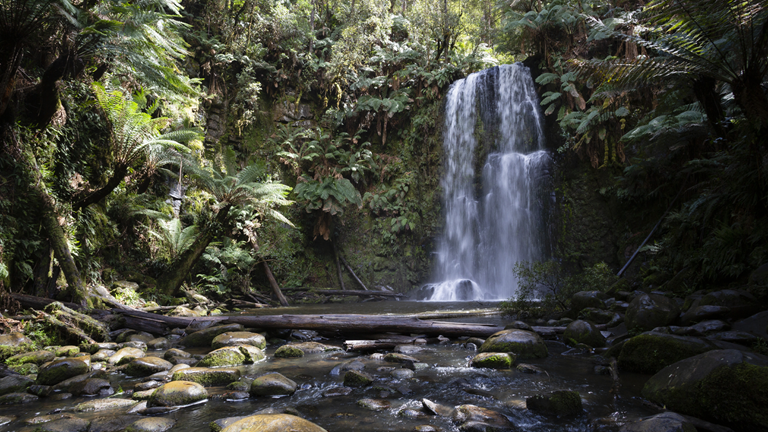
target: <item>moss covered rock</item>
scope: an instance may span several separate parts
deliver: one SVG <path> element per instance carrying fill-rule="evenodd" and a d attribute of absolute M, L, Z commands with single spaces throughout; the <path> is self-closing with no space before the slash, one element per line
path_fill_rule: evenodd
<path fill-rule="evenodd" d="M 28 363 L 33 363 L 39 365 L 52 360 L 56 357 L 54 353 L 50 351 L 46 350 L 40 350 L 20 354 L 10 357 L 6 360 L 6 364 L 10 366 L 17 366 Z"/>
<path fill-rule="evenodd" d="M 351 387 L 362 387 L 367 386 L 372 384 L 373 378 L 368 374 L 362 371 L 352 370 L 348 370 L 345 374 L 343 380 L 344 386 Z"/>
<path fill-rule="evenodd" d="M 574 391 L 555 391 L 546 395 L 538 395 L 526 398 L 526 406 L 529 410 L 541 413 L 546 415 L 561 416 L 566 416 L 575 415 L 584 411 L 579 393 Z"/>
<path fill-rule="evenodd" d="M 24 391 L 30 386 L 34 383 L 34 380 L 25 376 L 19 375 L 10 375 L 0 379 L 0 395 L 11 393 Z"/>
<path fill-rule="evenodd" d="M 197 383 L 206 386 L 216 386 L 229 384 L 231 382 L 236 381 L 240 378 L 241 374 L 240 370 L 235 368 L 217 368 L 191 367 L 179 370 L 173 373 L 172 378 L 175 381 L 187 381 Z"/>
<path fill-rule="evenodd" d="M 186 381 L 171 381 L 156 389 L 150 398 L 147 403 L 147 407 L 170 407 L 187 405 L 207 399 L 208 394 L 205 388 L 201 385 L 197 383 Z"/>
<path fill-rule="evenodd" d="M 142 377 L 151 375 L 155 373 L 170 370 L 173 366 L 173 364 L 166 360 L 156 357 L 148 356 L 135 359 L 130 362 L 126 368 L 128 375 Z"/>
<path fill-rule="evenodd" d="M 526 359 L 545 358 L 548 354 L 548 350 L 542 338 L 537 334 L 531 331 L 516 329 L 511 329 L 498 332 L 493 335 L 479 348 L 479 352 L 492 352 L 497 353 L 504 352 L 516 354 L 518 359 Z"/>
<path fill-rule="evenodd" d="M 504 353 L 479 353 L 470 362 L 470 367 L 480 368 L 503 369 L 510 369 L 515 360 L 514 354 Z"/>
<path fill-rule="evenodd" d="M 748 353 L 736 350 L 713 350 L 675 363 L 663 369 L 648 380 L 642 391 L 643 396 L 652 401 L 680 413 L 727 425 L 737 430 L 761 432 L 768 431 L 768 362 L 768 358 L 752 353 Z"/>
<path fill-rule="evenodd" d="M 266 340 L 264 336 L 258 333 L 247 332 L 243 331 L 238 331 L 234 332 L 228 332 L 217 335 L 212 341 L 211 347 L 215 349 L 227 346 L 247 345 L 251 345 L 262 349 L 266 349 Z"/>
<path fill-rule="evenodd" d="M 648 294 L 644 293 L 639 295 L 630 302 L 626 313 L 625 322 L 628 330 L 634 330 L 649 331 L 655 328 L 670 325 L 680 316 L 680 308 L 674 300 L 659 294 Z"/>
<path fill-rule="evenodd" d="M 38 396 L 34 395 L 24 392 L 13 392 L 0 396 L 0 405 L 7 405 L 24 404 L 28 403 L 35 402 L 39 399 Z"/>
<path fill-rule="evenodd" d="M 240 324 L 227 324 L 223 325 L 220 325 L 208 327 L 190 334 L 182 340 L 181 344 L 187 347 L 207 347 L 211 346 L 213 339 L 218 335 L 229 332 L 238 332 L 243 330 L 243 326 Z"/>
<path fill-rule="evenodd" d="M 306 354 L 300 348 L 290 345 L 283 345 L 276 350 L 274 356 L 277 358 L 297 358 L 302 357 Z"/>
<path fill-rule="evenodd" d="M 199 367 L 212 367 L 235 366 L 253 363 L 264 359 L 265 356 L 262 350 L 254 346 L 248 345 L 241 345 L 237 346 L 229 346 L 217 349 L 209 353 L 195 365 Z"/>
<path fill-rule="evenodd" d="M 287 414 L 261 414 L 247 417 L 231 424 L 223 429 L 222 432 L 249 432 L 253 431 L 266 432 L 282 432 L 286 431 L 299 432 L 327 432 L 326 430 L 315 424 L 299 417 Z"/>
<path fill-rule="evenodd" d="M 452 412 L 452 419 L 456 424 L 460 425 L 460 429 L 465 430 L 489 430 L 493 431 L 502 430 L 514 430 L 515 426 L 507 417 L 500 413 L 489 409 L 473 405 L 460 405 Z"/>
<path fill-rule="evenodd" d="M 647 332 L 632 338 L 623 343 L 618 359 L 619 366 L 622 370 L 641 373 L 653 374 L 670 365 L 684 359 L 712 350 L 716 348 L 712 343 L 698 338 L 651 332 Z"/>
<path fill-rule="evenodd" d="M 37 384 L 44 385 L 54 385 L 73 377 L 84 374 L 90 370 L 90 358 L 86 357 L 68 358 L 57 360 L 47 363 L 40 368 L 37 378 Z"/>
<path fill-rule="evenodd" d="M 95 412 L 118 409 L 135 406 L 139 402 L 129 399 L 115 398 L 113 399 L 98 399 L 85 402 L 78 404 L 75 408 L 75 412 Z"/>
<path fill-rule="evenodd" d="M 287 396 L 293 394 L 297 388 L 297 384 L 293 381 L 279 373 L 273 372 L 258 377 L 251 383 L 250 392 L 251 396 L 267 396 L 271 397 L 278 396 Z"/>
<path fill-rule="evenodd" d="M 571 310 L 578 315 L 578 312 L 585 308 L 590 308 L 605 309 L 605 304 L 603 299 L 606 298 L 606 294 L 600 291 L 582 291 L 574 294 L 571 298 Z"/>
<path fill-rule="evenodd" d="M 585 344 L 591 347 L 604 347 L 606 344 L 606 340 L 594 323 L 583 320 L 577 320 L 568 324 L 563 335 L 563 339 L 567 344 L 572 345 Z"/>

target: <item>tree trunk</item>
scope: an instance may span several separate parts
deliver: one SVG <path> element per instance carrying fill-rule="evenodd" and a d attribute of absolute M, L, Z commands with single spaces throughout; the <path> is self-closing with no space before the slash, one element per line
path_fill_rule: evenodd
<path fill-rule="evenodd" d="M 344 258 L 343 256 L 340 256 L 340 258 L 343 263 L 347 269 L 351 274 L 354 280 L 366 291 L 368 291 L 368 289 L 362 281 L 356 274 L 348 263 Z"/>
<path fill-rule="evenodd" d="M 290 306 L 287 300 L 281 291 L 279 286 L 271 271 L 271 270 L 266 261 L 262 261 L 265 272 L 275 295 L 279 301 L 282 306 Z"/>
<path fill-rule="evenodd" d="M 337 269 L 337 272 L 340 284 L 341 290 L 346 290 L 343 279 L 342 270 L 340 262 L 339 257 L 335 243 L 331 240 L 332 247 L 336 265 Z"/>
<path fill-rule="evenodd" d="M 125 177 L 127 173 L 128 166 L 119 166 L 115 168 L 112 176 L 104 186 L 97 190 L 90 193 L 86 196 L 78 200 L 73 206 L 73 211 L 78 211 L 92 204 L 97 203 L 107 196 L 118 187 Z"/>
<path fill-rule="evenodd" d="M 156 287 L 157 291 L 169 296 L 175 295 L 179 290 L 182 284 L 207 247 L 216 236 L 219 227 L 225 224 L 231 206 L 226 206 L 220 210 L 216 218 L 216 222 L 214 226 L 202 231 L 189 248 L 175 258 L 170 267 L 157 281 Z"/>

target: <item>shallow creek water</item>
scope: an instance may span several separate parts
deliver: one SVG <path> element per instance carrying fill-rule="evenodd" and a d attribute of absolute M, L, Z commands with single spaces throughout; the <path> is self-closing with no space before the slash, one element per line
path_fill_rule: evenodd
<path fill-rule="evenodd" d="M 266 372 L 277 371 L 298 383 L 300 389 L 290 397 L 270 399 L 227 400 L 220 396 L 226 391 L 224 387 L 208 387 L 210 396 L 207 402 L 164 414 L 177 420 L 174 431 L 210 431 L 210 421 L 226 417 L 250 415 L 271 408 L 279 412 L 289 409 L 330 431 L 413 431 L 418 425 L 434 425 L 446 431 L 459 431 L 449 418 L 428 415 L 422 409 L 422 398 L 451 407 L 463 404 L 470 404 L 495 410 L 509 417 L 523 431 L 549 431 L 553 430 L 584 431 L 592 430 L 595 419 L 608 418 L 619 421 L 626 418 L 635 418 L 657 412 L 641 402 L 640 390 L 647 376 L 622 373 L 620 391 L 616 398 L 610 391 L 612 383 L 610 375 L 597 375 L 593 369 L 597 363 L 590 353 L 575 354 L 559 341 L 548 341 L 549 356 L 543 360 L 524 361 L 545 370 L 547 374 L 525 374 L 515 370 L 497 370 L 470 368 L 465 365 L 476 352 L 465 347 L 462 341 L 439 342 L 432 340 L 421 351 L 411 355 L 428 364 L 428 368 L 416 371 L 412 378 L 400 380 L 393 377 L 390 372 L 401 365 L 371 358 L 370 353 L 336 352 L 313 354 L 294 359 L 274 358 L 275 346 L 267 346 L 267 359 L 256 364 L 242 367 L 244 377 L 253 378 Z M 428 311 L 461 313 L 464 309 L 488 306 L 468 303 L 443 304 L 407 302 L 380 302 L 373 303 L 316 306 L 290 310 L 283 308 L 257 313 L 415 313 Z M 585 414 L 573 418 L 559 419 L 534 414 L 525 409 L 525 397 L 562 389 L 579 391 L 584 404 Z M 31 404 L 0 407 L 0 415 L 13 415 L 18 419 L 0 429 L 11 431 L 31 431 L 35 428 L 24 423 L 27 419 L 59 410 L 69 410 L 87 398 L 52 401 L 48 398 Z M 342 386 L 343 373 L 337 373 L 336 366 L 357 358 L 365 364 L 365 371 L 377 378 L 373 386 L 355 389 L 346 396 L 323 397 L 323 391 Z M 376 412 L 358 406 L 357 401 L 364 398 L 383 399 L 392 404 L 389 409 Z M 114 388 L 130 389 L 143 379 L 131 379 L 119 374 L 110 374 Z M 498 316 L 465 317 L 440 319 L 501 324 L 507 321 Z M 402 412 L 408 408 L 425 413 L 415 418 L 404 416 Z M 112 415 L 107 412 L 77 415 L 85 419 Z M 341 347 L 344 340 L 327 339 L 320 342 Z M 162 357 L 163 351 L 149 351 L 148 355 Z M 197 355 L 208 350 L 188 350 Z M 131 397 L 126 394 L 112 397 Z"/>

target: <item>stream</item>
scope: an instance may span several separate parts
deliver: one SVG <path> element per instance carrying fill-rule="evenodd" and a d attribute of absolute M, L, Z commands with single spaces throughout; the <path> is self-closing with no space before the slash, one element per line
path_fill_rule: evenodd
<path fill-rule="evenodd" d="M 414 372 L 413 377 L 399 379 L 391 374 L 402 365 L 388 362 L 374 354 L 339 351 L 307 355 L 300 358 L 274 358 L 277 345 L 269 344 L 266 349 L 267 359 L 252 365 L 240 366 L 244 379 L 274 371 L 279 372 L 297 383 L 299 388 L 292 396 L 274 399 L 253 397 L 242 400 L 227 400 L 225 387 L 208 387 L 208 402 L 182 408 L 162 415 L 176 419 L 175 431 L 209 431 L 211 421 L 226 417 L 251 415 L 266 410 L 297 414 L 330 431 L 370 431 L 459 430 L 449 417 L 431 415 L 422 408 L 422 398 L 451 408 L 464 404 L 471 404 L 497 411 L 507 416 L 520 430 L 533 431 L 567 430 L 572 431 L 595 430 L 596 425 L 653 414 L 658 411 L 644 404 L 639 395 L 647 375 L 622 373 L 619 394 L 611 394 L 612 380 L 610 375 L 597 374 L 595 367 L 601 363 L 592 353 L 578 352 L 558 341 L 547 341 L 548 358 L 524 362 L 547 372 L 532 375 L 515 370 L 499 370 L 467 367 L 468 361 L 477 351 L 460 339 L 445 340 L 429 339 L 417 352 L 407 353 L 430 366 Z M 416 302 L 372 302 L 353 304 L 335 304 L 258 310 L 253 313 L 309 314 L 328 313 L 411 314 L 429 314 L 453 321 L 490 323 L 503 325 L 510 320 L 490 313 L 492 304 L 475 302 L 458 303 Z M 535 414 L 525 409 L 525 398 L 557 390 L 575 390 L 581 395 L 585 413 L 574 417 L 558 419 Z M 16 420 L 0 428 L 9 431 L 32 431 L 36 428 L 25 421 L 40 415 L 69 410 L 87 398 L 79 397 L 55 402 L 49 397 L 28 404 L 0 407 L 0 416 L 15 416 Z M 376 378 L 373 386 L 353 389 L 348 395 L 324 396 L 327 390 L 343 386 L 339 366 L 356 358 L 366 366 L 364 370 Z M 118 373 L 110 373 L 109 379 L 115 389 L 123 389 L 124 393 L 110 396 L 128 398 L 134 385 L 147 379 L 130 378 Z M 363 408 L 357 402 L 365 398 L 385 400 L 389 407 L 380 411 Z M 77 413 L 78 417 L 89 419 L 111 415 L 107 412 Z M 341 347 L 344 340 L 322 338 L 319 343 Z M 187 349 L 192 354 L 205 354 L 209 349 Z M 148 351 L 148 355 L 162 357 L 163 351 Z M 479 311 L 481 316 L 465 316 Z"/>

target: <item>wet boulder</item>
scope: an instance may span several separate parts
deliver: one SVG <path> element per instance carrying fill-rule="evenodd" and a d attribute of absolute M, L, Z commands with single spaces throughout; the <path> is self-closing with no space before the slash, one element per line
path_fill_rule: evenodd
<path fill-rule="evenodd" d="M 136 421 L 139 417 L 136 415 L 122 415 L 110 415 L 93 418 L 87 432 L 113 432 L 124 431 L 127 426 Z"/>
<path fill-rule="evenodd" d="M 173 381 L 187 381 L 197 383 L 206 386 L 216 386 L 229 384 L 231 382 L 236 381 L 240 378 L 241 374 L 240 370 L 235 368 L 217 368 L 189 367 L 191 368 L 180 369 L 173 373 L 172 377 Z"/>
<path fill-rule="evenodd" d="M 390 408 L 391 404 L 389 401 L 381 399 L 374 399 L 366 398 L 357 401 L 357 405 L 363 408 L 373 411 L 382 411 Z"/>
<path fill-rule="evenodd" d="M 72 345 L 63 346 L 59 347 L 55 350 L 55 355 L 58 357 L 73 357 L 80 352 L 79 347 Z"/>
<path fill-rule="evenodd" d="M 235 366 L 254 363 L 264 359 L 265 355 L 261 349 L 251 345 L 240 345 L 238 346 L 228 346 L 214 350 L 205 355 L 196 365 L 196 367 L 212 367 Z"/>
<path fill-rule="evenodd" d="M 634 298 L 630 303 L 625 316 L 625 321 L 627 329 L 632 330 L 638 329 L 642 331 L 649 331 L 655 328 L 670 325 L 680 316 L 680 308 L 675 301 L 665 296 L 658 294 L 649 294 L 643 293 Z"/>
<path fill-rule="evenodd" d="M 452 412 L 452 421 L 457 424 L 461 430 L 490 430 L 494 431 L 515 430 L 515 426 L 507 417 L 500 413 L 489 409 L 473 405 L 460 405 Z"/>
<path fill-rule="evenodd" d="M 120 365 L 128 363 L 132 361 L 137 358 L 145 357 L 145 352 L 139 348 L 129 347 L 125 347 L 120 349 L 113 355 L 108 358 L 108 363 L 114 365 Z"/>
<path fill-rule="evenodd" d="M 166 371 L 172 368 L 173 364 L 166 360 L 156 357 L 146 357 L 137 358 L 131 361 L 126 368 L 127 375 L 142 377 L 151 375 L 158 372 Z"/>
<path fill-rule="evenodd" d="M 125 428 L 125 432 L 164 432 L 172 428 L 176 422 L 174 419 L 166 417 L 151 417 L 147 418 L 143 418 L 134 422 Z"/>
<path fill-rule="evenodd" d="M 362 371 L 352 370 L 348 370 L 345 374 L 343 380 L 344 386 L 349 387 L 362 387 L 366 386 L 371 385 L 373 381 L 373 377 L 370 375 Z"/>
<path fill-rule="evenodd" d="M 586 308 L 605 309 L 605 304 L 603 300 L 606 298 L 606 294 L 600 291 L 582 291 L 574 294 L 571 298 L 571 311 L 577 313 Z"/>
<path fill-rule="evenodd" d="M 249 345 L 257 347 L 263 350 L 266 348 L 266 340 L 264 336 L 258 333 L 255 333 L 243 331 L 237 331 L 235 332 L 228 332 L 220 334 L 213 339 L 211 345 L 213 349 L 221 348 L 226 346 Z"/>
<path fill-rule="evenodd" d="M 579 393 L 574 391 L 555 391 L 545 395 L 538 395 L 526 398 L 526 407 L 532 411 L 547 415 L 558 416 L 569 416 L 579 414 L 583 412 L 583 407 Z"/>
<path fill-rule="evenodd" d="M 733 319 L 746 317 L 757 312 L 761 309 L 759 304 L 753 295 L 745 291 L 728 289 L 713 292 L 705 294 L 694 300 L 691 306 L 685 313 L 682 318 L 683 323 L 693 323 L 711 319 Z"/>
<path fill-rule="evenodd" d="M 146 342 L 148 349 L 153 350 L 161 350 L 169 348 L 171 346 L 171 342 L 168 338 L 160 337 L 158 338 L 154 338 Z"/>
<path fill-rule="evenodd" d="M 572 345 L 585 344 L 594 348 L 606 346 L 606 340 L 594 323 L 583 320 L 577 320 L 568 324 L 563 335 L 563 338 L 566 343 Z"/>
<path fill-rule="evenodd" d="M 171 381 L 156 389 L 150 398 L 147 402 L 147 408 L 158 407 L 168 407 L 183 406 L 198 402 L 207 399 L 208 394 L 205 388 L 201 385 L 197 383 L 186 381 Z"/>
<path fill-rule="evenodd" d="M 304 356 L 306 354 L 301 349 L 292 345 L 282 345 L 275 351 L 274 356 L 277 358 L 299 358 Z"/>
<path fill-rule="evenodd" d="M 56 357 L 53 352 L 46 350 L 39 350 L 15 355 L 6 359 L 6 364 L 10 366 L 16 366 L 29 363 L 33 363 L 37 365 L 41 365 L 44 363 L 51 361 Z"/>
<path fill-rule="evenodd" d="M 531 331 L 515 329 L 511 329 L 498 332 L 491 336 L 479 349 L 479 353 L 488 352 L 504 352 L 516 354 L 518 359 L 526 359 L 545 358 L 548 354 L 548 350 L 542 338 L 537 334 Z"/>
<path fill-rule="evenodd" d="M 229 332 L 238 332 L 243 331 L 244 327 L 240 324 L 225 324 L 223 325 L 217 325 L 205 328 L 188 335 L 188 336 L 181 341 L 181 344 L 187 347 L 207 347 L 211 346 L 213 339 L 218 335 Z"/>
<path fill-rule="evenodd" d="M 97 399 L 81 403 L 75 406 L 75 412 L 96 412 L 120 409 L 131 407 L 137 404 L 139 402 L 130 399 L 114 398 L 108 398 L 104 399 Z"/>
<path fill-rule="evenodd" d="M 188 352 L 175 348 L 171 348 L 164 353 L 163 358 L 166 360 L 170 361 L 174 358 L 178 357 L 179 358 L 191 358 L 192 354 Z"/>
<path fill-rule="evenodd" d="M 257 397 L 266 396 L 270 397 L 279 396 L 288 396 L 294 393 L 297 388 L 297 384 L 293 381 L 279 373 L 273 372 L 258 377 L 251 382 L 250 394 Z"/>
<path fill-rule="evenodd" d="M 621 321 L 621 316 L 615 312 L 596 308 L 584 308 L 579 312 L 578 317 L 579 319 L 593 322 L 597 324 L 609 324 L 613 326 L 619 324 Z"/>
<path fill-rule="evenodd" d="M 231 424 L 223 429 L 222 432 L 248 432 L 252 431 L 267 432 L 282 432 L 286 431 L 301 432 L 327 432 L 326 430 L 315 424 L 299 417 L 288 414 L 259 414 L 244 418 Z"/>
<path fill-rule="evenodd" d="M 665 412 L 630 423 L 622 426 L 619 432 L 696 432 L 697 428 L 684 417 L 674 412 Z"/>
<path fill-rule="evenodd" d="M 24 392 L 13 392 L 0 396 L 0 405 L 7 405 L 24 404 L 34 402 L 38 400 L 38 396 L 34 395 Z"/>
<path fill-rule="evenodd" d="M 35 382 L 31 378 L 21 375 L 11 375 L 0 379 L 0 395 L 9 394 L 7 393 L 23 392 Z"/>
<path fill-rule="evenodd" d="M 54 385 L 73 377 L 84 374 L 90 370 L 90 357 L 80 357 L 78 358 L 66 358 L 50 362 L 43 365 L 39 370 L 36 382 L 41 385 Z"/>
<path fill-rule="evenodd" d="M 0 346 L 15 347 L 19 347 L 25 345 L 31 345 L 33 342 L 22 333 L 20 332 L 12 332 L 8 334 L 0 334 Z"/>
<path fill-rule="evenodd" d="M 510 369 L 515 360 L 514 354 L 504 353 L 493 353 L 488 352 L 477 354 L 470 362 L 470 367 L 480 368 L 501 369 Z"/>
<path fill-rule="evenodd" d="M 69 390 L 74 396 L 108 396 L 115 393 L 115 392 L 108 380 L 101 378 L 90 378 L 76 383 L 71 386 Z"/>
<path fill-rule="evenodd" d="M 622 370 L 640 373 L 653 374 L 666 367 L 681 360 L 715 349 L 714 344 L 698 338 L 653 332 L 647 332 L 627 340 L 623 345 L 618 357 L 618 365 Z"/>
<path fill-rule="evenodd" d="M 661 370 L 647 381 L 642 391 L 642 395 L 651 401 L 677 412 L 728 426 L 738 430 L 761 432 L 768 431 L 768 358 L 757 354 L 733 350 L 713 350 L 675 363 Z"/>
<path fill-rule="evenodd" d="M 35 429 L 36 431 L 45 432 L 87 432 L 91 422 L 85 419 L 74 417 L 67 417 L 38 425 Z"/>

